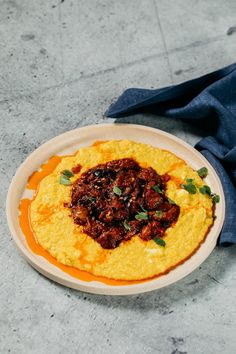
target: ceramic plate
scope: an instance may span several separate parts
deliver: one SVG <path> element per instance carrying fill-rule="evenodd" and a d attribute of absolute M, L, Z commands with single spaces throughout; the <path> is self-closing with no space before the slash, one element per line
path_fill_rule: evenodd
<path fill-rule="evenodd" d="M 21 165 L 13 178 L 8 192 L 7 203 L 7 217 L 10 230 L 17 247 L 29 263 L 42 274 L 51 279 L 66 286 L 79 290 L 92 293 L 112 295 L 124 295 L 141 293 L 164 287 L 181 279 L 196 269 L 210 254 L 216 245 L 217 239 L 221 230 L 223 223 L 225 211 L 225 203 L 223 190 L 218 176 L 213 168 L 209 163 L 201 154 L 188 144 L 176 137 L 161 130 L 139 125 L 119 124 L 102 124 L 83 127 L 67 132 L 52 139 L 35 150 Z M 59 269 L 44 258 L 33 253 L 29 248 L 25 238 L 20 228 L 18 219 L 19 213 L 18 207 L 21 199 L 27 197 L 32 196 L 32 191 L 27 190 L 26 187 L 28 177 L 53 155 L 65 155 L 73 153 L 83 146 L 88 146 L 98 140 L 110 140 L 113 139 L 127 139 L 152 145 L 159 148 L 168 150 L 174 153 L 179 157 L 185 160 L 192 168 L 196 170 L 204 166 L 208 167 L 209 172 L 206 182 L 216 194 L 220 195 L 220 203 L 216 204 L 216 209 L 215 213 L 217 217 L 205 241 L 194 255 L 189 259 L 167 274 L 146 282 L 129 285 L 120 286 L 107 285 L 97 281 L 86 282 L 73 277 Z"/>

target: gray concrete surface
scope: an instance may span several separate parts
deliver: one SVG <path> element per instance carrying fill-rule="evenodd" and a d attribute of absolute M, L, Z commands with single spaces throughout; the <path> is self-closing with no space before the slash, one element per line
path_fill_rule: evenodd
<path fill-rule="evenodd" d="M 233 62 L 236 54 L 236 33 L 227 34 L 228 29 L 236 25 L 236 0 L 119 0 L 78 0 L 40 0 L 0 0 L 0 166 L 1 170 L 0 197 L 0 262 L 1 266 L 0 279 L 0 353 L 28 354 L 63 353 L 91 353 L 138 354 L 149 353 L 172 354 L 234 354 L 236 350 L 235 323 L 236 317 L 236 248 L 216 249 L 200 268 L 183 280 L 167 288 L 147 294 L 127 297 L 107 297 L 91 295 L 67 289 L 48 280 L 31 268 L 17 252 L 8 230 L 5 217 L 5 201 L 8 185 L 17 167 L 40 144 L 61 133 L 79 126 L 113 120 L 105 120 L 103 114 L 109 105 L 124 89 L 132 86 L 147 87 L 158 87 L 195 77 Z M 166 119 L 140 115 L 127 118 L 121 121 L 140 123 L 163 129 L 177 135 L 193 145 L 202 133 L 174 120 L 167 124 Z"/>

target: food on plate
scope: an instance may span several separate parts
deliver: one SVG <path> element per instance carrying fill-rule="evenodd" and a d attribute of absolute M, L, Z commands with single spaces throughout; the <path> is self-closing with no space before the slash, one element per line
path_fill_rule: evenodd
<path fill-rule="evenodd" d="M 126 140 L 112 140 L 98 143 L 91 146 L 81 148 L 75 155 L 62 157 L 54 171 L 42 179 L 30 208 L 30 218 L 31 226 L 38 243 L 62 264 L 80 269 L 96 275 L 111 279 L 130 280 L 141 280 L 164 274 L 189 258 L 198 248 L 204 240 L 214 220 L 214 203 L 219 201 L 219 197 L 213 194 L 204 181 L 207 174 L 206 167 L 196 171 L 171 152 L 145 144 Z"/>
<path fill-rule="evenodd" d="M 83 225 L 83 231 L 94 239 L 105 249 L 112 249 L 118 247 L 120 243 L 129 240 L 134 236 L 137 235 L 146 241 L 153 239 L 157 242 L 165 243 L 159 239 L 164 236 L 165 230 L 176 222 L 181 208 L 172 201 L 165 195 L 166 183 L 169 179 L 168 175 L 159 176 L 153 168 L 142 168 L 133 158 L 122 158 L 124 159 L 113 160 L 104 164 L 100 164 L 84 173 L 73 183 L 71 201 L 70 205 L 74 222 L 79 225 Z"/>

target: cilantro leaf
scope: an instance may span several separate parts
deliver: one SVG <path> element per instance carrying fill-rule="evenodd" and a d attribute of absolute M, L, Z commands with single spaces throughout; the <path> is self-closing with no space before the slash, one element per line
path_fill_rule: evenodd
<path fill-rule="evenodd" d="M 63 185 L 68 186 L 72 184 L 72 183 L 69 178 L 64 175 L 61 175 L 59 179 L 59 183 Z"/>
<path fill-rule="evenodd" d="M 92 203 L 96 202 L 96 198 L 94 197 L 88 197 L 88 200 Z"/>
<path fill-rule="evenodd" d="M 161 189 L 156 185 L 155 185 L 151 187 L 153 188 L 152 189 L 156 192 L 160 194 L 162 194 L 163 193 Z"/>
<path fill-rule="evenodd" d="M 136 213 L 135 218 L 137 220 L 147 220 L 148 219 L 148 215 L 147 212 L 141 212 L 137 214 Z"/>
<path fill-rule="evenodd" d="M 203 168 L 200 168 L 197 172 L 199 176 L 199 177 L 204 178 L 208 175 L 208 169 L 205 167 L 201 167 Z"/>
<path fill-rule="evenodd" d="M 160 246 L 165 247 L 166 243 L 163 239 L 156 237 L 153 239 L 154 242 Z"/>
<path fill-rule="evenodd" d="M 168 202 L 171 204 L 176 205 L 175 200 L 174 202 L 171 198 L 167 198 Z"/>
<path fill-rule="evenodd" d="M 146 213 L 147 212 L 146 208 L 145 210 L 141 204 L 140 207 L 143 211 L 144 212 Z"/>
<path fill-rule="evenodd" d="M 122 192 L 120 188 L 118 186 L 114 186 L 113 189 L 114 194 L 117 194 L 115 195 L 121 196 Z"/>
<path fill-rule="evenodd" d="M 69 170 L 66 169 L 62 171 L 61 174 L 69 178 L 74 176 L 74 174 Z"/>
<path fill-rule="evenodd" d="M 131 227 L 127 220 L 125 220 L 123 224 L 126 230 L 129 231 L 131 230 Z"/>
<path fill-rule="evenodd" d="M 166 221 L 167 222 L 162 222 L 162 226 L 165 228 L 171 227 L 170 226 L 170 222 Z"/>

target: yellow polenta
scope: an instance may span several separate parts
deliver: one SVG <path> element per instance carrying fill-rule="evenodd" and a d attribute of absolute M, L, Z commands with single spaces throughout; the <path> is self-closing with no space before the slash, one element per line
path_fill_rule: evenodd
<path fill-rule="evenodd" d="M 31 205 L 31 225 L 40 245 L 61 263 L 102 276 L 114 279 L 133 280 L 139 280 L 155 276 L 169 270 L 190 256 L 200 245 L 213 222 L 213 207 L 211 198 L 198 192 L 190 195 L 185 189 L 181 188 L 179 184 L 187 178 L 192 178 L 198 187 L 205 184 L 195 171 L 182 160 L 170 152 L 144 144 L 125 140 L 120 141 L 109 141 L 89 147 L 82 148 L 73 156 L 63 158 L 55 170 L 41 181 L 37 195 Z M 81 172 L 72 178 L 72 183 L 82 173 L 99 164 L 122 158 L 133 158 L 143 167 L 153 167 L 160 175 L 167 173 L 172 177 L 167 183 L 166 195 L 180 205 L 180 215 L 177 222 L 174 226 L 167 229 L 164 238 L 166 247 L 159 246 L 153 241 L 144 241 L 137 236 L 128 241 L 124 241 L 115 249 L 104 249 L 89 236 L 82 232 L 82 227 L 75 224 L 70 214 L 70 209 L 64 206 L 64 203 L 70 203 L 71 193 L 71 186 L 65 186 L 59 183 L 60 172 L 65 169 L 69 170 L 78 164 L 82 166 Z"/>

